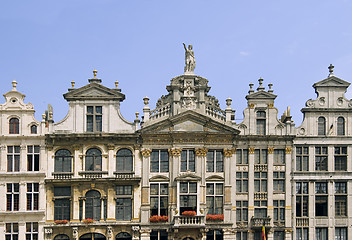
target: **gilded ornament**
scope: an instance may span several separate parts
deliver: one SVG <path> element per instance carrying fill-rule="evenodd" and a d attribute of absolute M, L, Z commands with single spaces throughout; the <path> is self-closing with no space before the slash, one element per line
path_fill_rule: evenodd
<path fill-rule="evenodd" d="M 255 148 L 250 148 L 248 149 L 250 154 L 254 154 L 255 150 Z"/>
<path fill-rule="evenodd" d="M 272 147 L 268 147 L 268 154 L 273 154 L 274 150 L 274 148 Z"/>
<path fill-rule="evenodd" d="M 224 152 L 225 157 L 231 157 L 236 151 L 236 149 L 232 148 L 226 148 L 223 150 Z"/>
<path fill-rule="evenodd" d="M 173 149 L 169 149 L 169 153 L 173 156 L 180 156 L 181 154 L 182 149 L 178 148 L 171 148 Z"/>
<path fill-rule="evenodd" d="M 268 106 L 269 109 L 271 109 L 275 106 L 274 105 L 273 103 L 269 103 Z"/>
<path fill-rule="evenodd" d="M 286 147 L 285 149 L 285 153 L 288 154 L 290 154 L 292 152 L 292 148 L 290 147 Z"/>
<path fill-rule="evenodd" d="M 205 148 L 199 148 L 195 150 L 196 156 L 200 156 L 205 157 L 207 155 L 207 151 L 209 151 Z"/>
<path fill-rule="evenodd" d="M 142 149 L 141 152 L 143 157 L 149 157 L 151 153 L 151 149 L 150 149 L 144 148 L 146 149 Z"/>
<path fill-rule="evenodd" d="M 250 109 L 254 109 L 255 105 L 254 103 L 249 103 L 248 106 Z"/>

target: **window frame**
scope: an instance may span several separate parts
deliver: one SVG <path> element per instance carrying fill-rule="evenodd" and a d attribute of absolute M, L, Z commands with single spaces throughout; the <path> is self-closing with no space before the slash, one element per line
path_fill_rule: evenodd
<path fill-rule="evenodd" d="M 8 240 L 18 240 L 19 234 L 19 228 L 18 223 L 5 223 L 5 239 Z M 7 237 L 8 235 L 9 237 L 9 238 Z"/>
<path fill-rule="evenodd" d="M 7 172 L 18 172 L 20 171 L 21 153 L 21 146 L 17 145 L 12 145 L 14 146 L 7 146 Z"/>
<path fill-rule="evenodd" d="M 328 147 L 326 146 L 315 146 L 315 170 L 318 171 L 328 171 Z"/>
<path fill-rule="evenodd" d="M 73 157 L 71 152 L 69 150 L 65 149 L 60 149 L 55 152 L 54 161 L 54 172 L 72 172 L 72 161 Z M 68 167 L 69 165 L 69 169 L 65 169 Z M 65 152 L 68 153 L 66 156 Z M 61 167 L 62 171 L 60 171 L 60 169 Z M 69 164 L 66 163 L 69 161 Z M 59 165 L 61 165 L 60 167 L 59 169 Z M 62 153 L 62 154 L 59 153 L 63 152 Z"/>
<path fill-rule="evenodd" d="M 249 177 L 249 173 L 246 171 L 237 171 L 236 174 L 236 193 L 248 193 L 248 187 Z"/>
<path fill-rule="evenodd" d="M 39 229 L 38 226 L 38 222 L 26 222 L 26 228 L 25 239 L 28 240 L 38 240 Z"/>
<path fill-rule="evenodd" d="M 223 172 L 224 170 L 224 155 L 222 150 L 210 150 L 207 152 L 206 167 L 206 172 Z"/>
<path fill-rule="evenodd" d="M 182 181 L 184 182 L 179 182 L 179 203 L 180 201 L 179 209 L 180 214 L 181 214 L 185 211 L 195 211 L 197 214 L 198 206 L 198 182 L 188 181 Z M 192 188 L 192 189 L 195 189 L 195 192 L 191 191 L 190 190 L 190 186 L 191 184 L 196 186 Z M 184 185 L 187 188 L 184 192 L 183 187 Z M 192 206 L 192 204 L 194 201 L 194 206 Z M 191 198 L 192 196 L 192 200 Z"/>
<path fill-rule="evenodd" d="M 55 186 L 53 190 L 54 198 L 53 196 L 54 204 L 54 220 L 70 220 L 71 216 L 71 194 L 72 194 L 70 186 L 65 186 L 61 187 Z"/>
<path fill-rule="evenodd" d="M 38 145 L 27 145 L 27 171 L 31 171 L 31 172 L 40 170 L 40 146 Z"/>
<path fill-rule="evenodd" d="M 256 128 L 257 126 L 256 131 L 257 135 L 266 135 L 266 111 L 259 110 L 261 111 L 256 111 Z"/>
<path fill-rule="evenodd" d="M 9 134 L 19 134 L 19 122 L 20 124 L 19 118 L 15 117 L 12 117 L 9 121 Z"/>
<path fill-rule="evenodd" d="M 133 153 L 130 149 L 126 148 L 120 148 L 116 153 L 116 172 L 120 173 L 127 172 L 133 172 L 133 166 L 134 168 L 133 159 Z M 120 156 L 119 154 L 120 152 Z"/>
<path fill-rule="evenodd" d="M 96 148 L 91 148 L 86 151 L 85 160 L 85 171 L 95 171 L 99 172 L 102 171 L 102 152 L 100 149 Z M 91 167 L 88 166 L 87 161 L 91 161 L 90 158 L 92 158 L 92 162 Z M 93 151 L 93 150 L 97 150 L 96 152 L 99 154 L 95 155 Z M 90 155 L 89 156 L 90 152 L 92 152 L 92 155 Z M 97 167 L 100 166 L 100 169 Z M 88 153 L 89 151 L 89 154 Z"/>
<path fill-rule="evenodd" d="M 273 191 L 276 192 L 284 193 L 286 189 L 284 188 L 286 188 L 285 184 L 286 184 L 285 180 L 286 180 L 285 172 L 283 171 L 274 171 L 273 174 Z"/>
<path fill-rule="evenodd" d="M 90 106 L 86 106 L 86 131 L 89 132 L 102 132 L 102 124 L 103 118 L 102 120 L 103 112 L 103 107 L 99 105 L 88 105 Z M 101 111 L 96 110 L 100 107 Z M 92 111 L 90 112 L 89 108 L 92 108 Z"/>
<path fill-rule="evenodd" d="M 19 183 L 7 183 L 6 186 L 7 189 L 6 194 L 6 211 L 19 211 L 20 200 L 19 197 L 20 192 Z M 9 186 L 11 186 L 11 190 L 9 192 Z M 17 188 L 17 192 L 16 190 Z"/>
<path fill-rule="evenodd" d="M 335 217 L 347 217 L 348 213 L 348 207 L 347 203 L 348 193 L 347 182 L 335 182 L 335 198 L 334 196 L 335 204 Z"/>
<path fill-rule="evenodd" d="M 116 221 L 130 221 L 133 217 L 133 186 L 131 185 L 117 185 L 116 187 L 115 196 L 116 208 L 115 215 Z M 122 209 L 123 213 L 124 214 L 119 214 L 119 209 Z M 119 201 L 121 201 L 121 204 L 119 204 Z"/>
<path fill-rule="evenodd" d="M 159 216 L 168 216 L 169 200 L 169 184 L 165 182 L 153 182 L 151 183 L 150 184 L 150 216 L 156 215 Z M 167 205 L 163 207 L 162 209 L 162 203 L 163 203 Z M 162 193 L 162 189 L 167 191 Z"/>
<path fill-rule="evenodd" d="M 296 193 L 295 191 L 296 199 L 296 207 L 295 211 L 296 213 L 296 217 L 308 217 L 309 215 L 309 182 L 296 182 Z"/>
<path fill-rule="evenodd" d="M 337 171 L 347 171 L 348 157 L 348 153 L 347 146 L 335 146 L 334 149 L 334 170 Z"/>
<path fill-rule="evenodd" d="M 192 171 L 190 172 L 195 172 L 196 170 L 196 157 L 195 152 L 194 150 L 186 149 L 187 150 L 182 150 L 181 153 L 180 171 L 183 172 Z M 193 156 L 193 160 L 192 158 Z"/>
<path fill-rule="evenodd" d="M 240 200 L 236 201 L 236 221 L 237 223 L 248 224 L 248 200 Z"/>
<path fill-rule="evenodd" d="M 285 223 L 285 200 L 273 200 L 274 216 L 274 222 L 280 223 L 283 224 Z"/>
<path fill-rule="evenodd" d="M 344 136 L 345 134 L 345 118 L 341 116 L 340 115 L 337 119 L 337 135 L 340 136 Z"/>
<path fill-rule="evenodd" d="M 161 149 L 159 150 L 152 150 L 150 158 L 150 172 L 153 173 L 165 173 L 169 172 L 169 166 L 170 162 L 169 157 L 169 153 L 167 150 L 163 150 Z M 164 156 L 167 156 L 165 160 L 164 157 Z"/>
<path fill-rule="evenodd" d="M 86 219 L 88 218 L 93 219 L 96 221 L 100 221 L 102 217 L 101 214 L 101 210 L 103 206 L 102 207 L 101 194 L 99 191 L 95 190 L 90 190 L 86 192 L 85 197 L 85 210 L 84 208 L 85 213 L 85 217 Z M 98 194 L 90 196 L 86 196 L 88 195 L 92 195 L 88 193 L 98 193 Z M 91 217 L 90 214 L 89 209 L 91 209 Z M 95 204 L 98 202 L 100 204 Z M 91 200 L 91 204 L 90 206 L 90 202 Z M 96 200 L 98 199 L 99 201 Z"/>
<path fill-rule="evenodd" d="M 326 182 L 315 182 L 315 216 L 318 217 L 328 217 L 328 203 L 329 205 L 328 198 L 328 183 Z"/>
<path fill-rule="evenodd" d="M 39 209 L 39 183 L 27 183 L 26 200 L 26 210 L 29 211 L 38 211 Z"/>
<path fill-rule="evenodd" d="M 239 165 L 248 165 L 249 157 L 249 150 L 247 149 L 237 149 L 236 152 L 236 164 Z"/>
<path fill-rule="evenodd" d="M 300 171 L 301 172 L 305 171 L 309 171 L 309 147 L 307 146 L 296 146 L 296 171 Z"/>
<path fill-rule="evenodd" d="M 207 182 L 206 185 L 206 202 L 207 210 L 208 210 L 207 214 L 214 215 L 222 215 L 224 212 L 223 207 L 224 209 L 224 183 L 220 182 Z M 212 192 L 210 192 L 208 187 L 209 187 L 212 186 Z M 218 189 L 222 189 L 220 193 L 219 194 Z M 219 209 L 218 205 L 222 205 Z M 210 205 L 212 202 L 212 206 Z"/>
<path fill-rule="evenodd" d="M 317 130 L 317 134 L 318 136 L 322 136 L 326 135 L 326 118 L 322 116 L 320 116 L 319 118 L 318 116 L 318 121 L 317 126 L 318 124 Z"/>

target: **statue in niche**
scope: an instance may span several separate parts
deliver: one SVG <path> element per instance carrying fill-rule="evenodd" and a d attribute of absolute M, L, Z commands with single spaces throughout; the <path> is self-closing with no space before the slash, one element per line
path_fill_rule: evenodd
<path fill-rule="evenodd" d="M 195 58 L 194 53 L 192 49 L 192 45 L 188 45 L 188 49 L 187 50 L 186 46 L 184 42 L 183 44 L 185 51 L 185 65 L 186 63 L 184 70 L 185 73 L 193 73 L 196 65 L 195 62 Z"/>

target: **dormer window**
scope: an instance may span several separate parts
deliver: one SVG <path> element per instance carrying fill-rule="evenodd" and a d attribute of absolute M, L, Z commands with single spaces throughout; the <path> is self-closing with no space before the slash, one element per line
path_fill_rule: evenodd
<path fill-rule="evenodd" d="M 325 135 L 326 133 L 326 121 L 324 117 L 319 117 L 318 120 L 318 135 Z"/>
<path fill-rule="evenodd" d="M 9 134 L 19 134 L 19 119 L 17 118 L 11 118 L 9 121 Z"/>
<path fill-rule="evenodd" d="M 345 135 L 345 119 L 342 117 L 338 117 L 337 120 L 337 135 Z"/>
<path fill-rule="evenodd" d="M 101 132 L 102 130 L 102 106 L 87 106 L 87 132 Z"/>
<path fill-rule="evenodd" d="M 32 125 L 30 128 L 31 134 L 37 134 L 37 126 L 36 125 Z"/>
<path fill-rule="evenodd" d="M 264 111 L 257 111 L 256 115 L 257 119 L 256 121 L 257 125 L 257 135 L 266 135 L 266 112 Z"/>

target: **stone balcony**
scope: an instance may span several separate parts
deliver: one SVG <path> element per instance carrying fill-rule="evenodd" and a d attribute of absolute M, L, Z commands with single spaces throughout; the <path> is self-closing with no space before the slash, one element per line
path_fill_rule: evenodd
<path fill-rule="evenodd" d="M 95 179 L 102 178 L 103 175 L 107 175 L 109 173 L 106 171 L 82 171 L 78 173 L 80 174 L 79 175 L 83 176 L 84 178 Z"/>
<path fill-rule="evenodd" d="M 296 217 L 296 226 L 299 227 L 308 227 L 309 225 L 309 218 L 307 217 Z"/>
<path fill-rule="evenodd" d="M 251 217 L 251 224 L 252 228 L 262 228 L 264 226 L 266 227 L 270 227 L 271 225 L 270 226 L 271 219 L 270 217 L 258 218 L 253 217 L 252 219 Z"/>
<path fill-rule="evenodd" d="M 73 175 L 73 172 L 53 172 L 52 174 L 55 180 L 56 179 L 71 179 Z"/>
<path fill-rule="evenodd" d="M 141 177 L 137 177 L 134 172 L 114 172 L 115 177 L 116 179 L 129 180 L 139 178 Z"/>
<path fill-rule="evenodd" d="M 205 227 L 205 216 L 201 215 L 193 216 L 184 216 L 180 215 L 182 216 L 175 216 L 174 219 L 174 227 L 184 227 L 188 228 L 199 227 Z"/>

